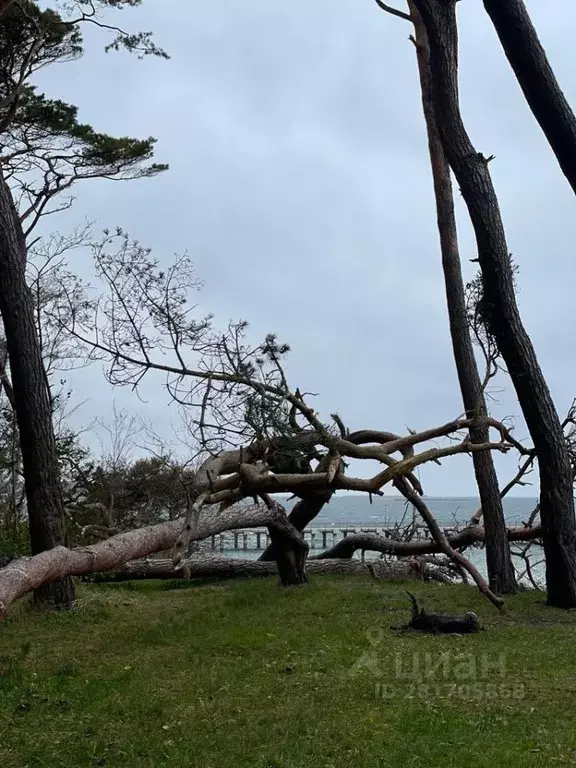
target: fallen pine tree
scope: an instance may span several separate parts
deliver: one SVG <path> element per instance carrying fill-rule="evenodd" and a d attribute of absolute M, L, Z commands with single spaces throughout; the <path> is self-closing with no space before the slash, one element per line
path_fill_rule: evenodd
<path fill-rule="evenodd" d="M 63 546 L 58 546 L 34 556 L 16 559 L 0 570 L 0 620 L 4 617 L 11 604 L 42 584 L 63 576 L 80 576 L 88 573 L 111 570 L 136 559 L 172 548 L 178 540 L 185 524 L 182 518 L 169 522 L 137 529 L 116 535 L 96 544 L 70 549 Z M 198 541 L 226 530 L 267 526 L 273 541 L 277 543 L 277 560 L 275 564 L 281 583 L 285 583 L 287 571 L 291 579 L 295 571 L 303 576 L 302 584 L 307 579 L 304 565 L 309 546 L 288 520 L 285 512 L 280 505 L 272 502 L 268 505 L 258 505 L 251 507 L 231 507 L 225 510 L 208 508 L 193 530 L 187 531 L 190 541 Z"/>
<path fill-rule="evenodd" d="M 57 547 L 35 556 L 16 559 L 0 570 L 0 618 L 4 618 L 10 605 L 40 585 L 63 574 L 74 576 L 110 571 L 131 578 L 172 578 L 210 576 L 263 575 L 279 573 L 281 582 L 283 563 L 224 559 L 219 566 L 212 557 L 203 561 L 181 560 L 177 566 L 170 560 L 141 561 L 148 555 L 170 549 L 177 541 L 183 526 L 182 518 L 170 522 L 122 533 L 96 544 L 72 549 Z M 434 540 L 402 542 L 371 534 L 358 534 L 347 537 L 328 552 L 306 560 L 306 570 L 312 573 L 361 572 L 367 568 L 360 560 L 351 560 L 353 553 L 360 549 L 402 556 L 400 560 L 390 563 L 378 562 L 379 576 L 383 578 L 423 578 L 422 566 L 417 564 L 420 556 L 442 552 L 440 544 Z M 232 507 L 223 511 L 207 508 L 191 536 L 191 540 L 200 541 L 222 531 L 265 526 L 275 535 L 293 541 L 292 548 L 279 547 L 280 557 L 305 558 L 309 547 L 289 522 L 282 507 L 262 505 L 248 508 Z M 484 541 L 484 528 L 475 524 L 464 529 L 449 540 L 452 545 L 461 548 Z M 512 528 L 508 530 L 509 541 L 529 541 L 539 538 L 539 526 Z"/>
<path fill-rule="evenodd" d="M 277 574 L 277 568 L 274 562 L 214 556 L 196 556 L 183 561 L 175 568 L 171 559 L 163 558 L 138 560 L 127 563 L 110 572 L 92 574 L 86 578 L 90 581 L 120 581 L 156 579 L 230 578 L 273 576 Z M 407 580 L 413 579 L 446 581 L 447 579 L 435 568 L 414 558 L 392 561 L 380 560 L 370 564 L 376 578 L 384 579 Z M 317 559 L 308 561 L 307 569 L 310 574 L 368 574 L 367 565 L 358 559 Z"/>
<path fill-rule="evenodd" d="M 223 337 L 210 341 L 215 368 L 188 369 L 163 363 L 146 365 L 169 375 L 171 391 L 182 406 L 189 400 L 201 405 L 198 419 L 191 417 L 192 432 L 202 450 L 202 461 L 190 477 L 181 478 L 186 494 L 186 515 L 175 520 L 122 532 L 122 521 L 114 518 L 112 502 L 102 521 L 89 518 L 87 528 L 110 538 L 72 548 L 58 546 L 28 558 L 21 558 L 0 569 L 0 618 L 4 615 L 13 601 L 48 582 L 70 576 L 115 570 L 151 554 L 172 549 L 172 570 L 188 558 L 191 544 L 227 530 L 267 527 L 271 544 L 260 560 L 261 566 L 234 566 L 238 568 L 274 568 L 283 586 L 306 584 L 308 571 L 329 566 L 313 566 L 302 532 L 338 490 L 383 497 L 385 486 L 394 486 L 421 517 L 431 534 L 429 553 L 441 553 L 461 572 L 468 573 L 481 591 L 498 609 L 504 602 L 472 562 L 463 557 L 461 542 L 451 543 L 427 506 L 416 472 L 422 465 L 456 455 L 490 451 L 505 453 L 514 448 L 522 455 L 530 454 L 500 421 L 490 418 L 457 418 L 433 428 L 401 435 L 381 430 L 350 431 L 337 414 L 331 414 L 332 423 L 324 423 L 299 390 L 290 388 L 280 361 L 284 348 L 272 335 L 252 351 L 243 346 L 244 325 L 240 324 Z M 131 356 L 130 350 L 147 348 L 144 338 L 125 339 L 117 350 L 117 329 L 99 336 L 100 341 L 89 341 L 73 327 L 69 331 L 96 354 L 112 355 L 111 378 L 118 384 L 132 370 L 140 381 L 143 362 Z M 344 542 L 334 559 L 350 559 L 356 547 L 404 557 L 420 554 L 422 542 L 409 542 L 414 551 L 385 539 Z M 124 268 L 149 271 L 145 253 L 137 249 L 123 255 L 135 259 L 133 267 L 124 261 Z M 352 460 L 376 465 L 367 473 L 355 476 L 347 472 Z M 299 499 L 290 515 L 276 499 L 282 493 Z M 490 536 L 479 526 L 465 535 L 490 545 Z M 471 441 L 470 434 L 481 425 L 488 439 L 481 442 Z M 121 328 L 134 330 L 141 326 L 128 322 Z M 121 314 L 130 308 L 123 304 L 117 308 Z"/>
<path fill-rule="evenodd" d="M 186 514 L 175 521 L 130 531 L 110 500 L 98 520 L 93 510 L 82 509 L 81 529 L 111 538 L 71 549 L 59 546 L 30 558 L 21 559 L 0 570 L 0 616 L 19 597 L 53 579 L 115 569 L 153 553 L 171 549 L 174 569 L 189 557 L 191 543 L 226 530 L 267 526 L 272 543 L 260 560 L 263 564 L 274 560 L 282 585 L 295 585 L 307 582 L 308 548 L 302 534 L 337 491 L 360 492 L 372 497 L 384 495 L 384 486 L 394 486 L 430 530 L 430 543 L 361 538 L 342 543 L 318 560 L 349 559 L 360 548 L 400 557 L 441 554 L 461 573 L 468 573 L 481 591 L 497 608 L 504 604 L 497 590 L 510 555 L 508 538 L 532 540 L 543 535 L 532 519 L 519 534 L 506 532 L 502 510 L 498 524 L 487 504 L 473 516 L 476 526 L 484 514 L 487 526 L 469 527 L 454 540 L 447 536 L 426 504 L 417 473 L 420 466 L 456 455 L 516 450 L 523 461 L 515 478 L 498 492 L 502 498 L 518 483 L 536 461 L 537 450 L 519 443 L 504 424 L 482 413 L 463 416 L 433 428 L 402 435 L 371 429 L 350 431 L 338 413 L 326 422 L 309 402 L 311 395 L 289 385 L 282 362 L 289 348 L 270 333 L 256 347 L 247 342 L 245 322 L 231 323 L 223 333 L 214 331 L 208 319 L 197 320 L 186 306 L 192 266 L 187 259 L 178 259 L 168 274 L 149 253 L 119 230 L 114 236 L 107 233 L 94 248 L 96 270 L 104 285 L 103 293 L 84 314 L 68 312 L 71 297 L 65 296 L 50 316 L 59 329 L 73 337 L 88 359 L 105 359 L 107 380 L 116 385 L 137 387 L 149 370 L 165 374 L 167 390 L 184 414 L 188 438 L 186 467 L 197 461 L 193 472 L 182 474 Z M 461 552 L 476 541 L 486 544 L 488 579 Z M 289 515 L 273 498 L 283 494 L 299 500 Z M 543 507 L 544 538 L 555 538 L 546 516 L 549 507 Z M 251 498 L 257 505 L 251 510 L 238 506 Z M 364 469 L 354 476 L 348 470 L 364 462 Z M 572 409 L 565 424 L 576 424 Z M 137 514 L 130 517 L 131 525 L 141 524 Z M 514 592 L 515 582 L 502 591 Z M 157 454 L 167 461 L 164 448 Z M 490 357 L 487 374 L 494 368 Z"/>

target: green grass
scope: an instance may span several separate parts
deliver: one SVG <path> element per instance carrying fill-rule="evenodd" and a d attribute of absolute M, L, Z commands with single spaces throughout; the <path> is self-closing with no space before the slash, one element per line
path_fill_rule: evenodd
<path fill-rule="evenodd" d="M 26 604 L 18 605 L 0 628 L 0 767 L 5 768 L 162 767 L 201 768 L 380 768 L 386 766 L 463 767 L 511 766 L 523 768 L 576 764 L 576 667 L 574 660 L 576 614 L 544 607 L 542 594 L 524 593 L 509 600 L 506 613 L 500 615 L 470 587 L 416 585 L 414 589 L 427 607 L 439 610 L 477 610 L 488 630 L 469 637 L 438 637 L 396 632 L 389 627 L 406 622 L 409 605 L 401 584 L 371 582 L 367 577 L 317 577 L 308 588 L 281 591 L 273 579 L 189 585 L 176 590 L 159 583 L 83 586 L 77 612 L 39 616 Z"/>

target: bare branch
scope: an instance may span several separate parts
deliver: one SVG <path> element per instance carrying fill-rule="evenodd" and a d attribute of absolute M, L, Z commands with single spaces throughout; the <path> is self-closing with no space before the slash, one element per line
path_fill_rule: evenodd
<path fill-rule="evenodd" d="M 378 7 L 382 10 L 392 15 L 403 19 L 408 21 L 412 21 L 412 16 L 408 13 L 395 8 L 385 3 L 381 0 L 375 0 Z"/>

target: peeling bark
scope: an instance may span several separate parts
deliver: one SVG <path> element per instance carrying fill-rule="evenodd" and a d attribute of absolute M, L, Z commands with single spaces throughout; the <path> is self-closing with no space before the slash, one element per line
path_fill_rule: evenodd
<path fill-rule="evenodd" d="M 99 571 L 111 570 L 128 562 L 156 552 L 168 550 L 174 545 L 182 529 L 183 519 L 178 519 L 170 522 L 126 532 L 93 545 L 71 549 L 60 545 L 31 557 L 24 557 L 12 561 L 0 571 L 0 620 L 4 617 L 9 607 L 14 601 L 40 586 L 54 580 Z M 284 537 L 294 536 L 293 553 L 307 551 L 307 543 L 303 551 L 298 541 L 302 538 L 289 523 L 283 510 L 278 504 L 271 509 L 261 506 L 231 509 L 221 512 L 213 509 L 205 512 L 194 533 L 193 540 L 200 540 L 224 531 L 245 528 L 269 527 Z M 297 554 L 292 554 L 294 560 L 288 565 L 282 563 L 278 569 L 291 578 L 291 567 L 297 575 L 297 583 L 303 583 L 303 560 L 297 561 Z"/>

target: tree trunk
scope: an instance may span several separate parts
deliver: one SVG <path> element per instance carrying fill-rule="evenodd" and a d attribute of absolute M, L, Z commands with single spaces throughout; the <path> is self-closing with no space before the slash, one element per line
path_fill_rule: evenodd
<path fill-rule="evenodd" d="M 105 541 L 72 549 L 57 547 L 35 556 L 0 561 L 0 621 L 4 618 L 11 604 L 42 584 L 69 575 L 79 576 L 91 573 L 116 570 L 126 563 L 143 558 L 155 552 L 165 552 L 175 545 L 186 519 L 180 519 L 118 534 Z M 250 529 L 273 525 L 281 520 L 279 512 L 261 507 L 251 509 L 231 508 L 224 511 L 208 509 L 199 521 L 193 540 L 202 540 L 227 530 Z M 394 541 L 385 537 L 366 533 L 346 537 L 332 552 L 331 557 L 350 559 L 357 549 L 376 551 L 402 558 L 405 564 L 409 556 L 418 557 L 442 551 L 438 541 Z M 484 529 L 477 525 L 468 527 L 447 541 L 453 548 L 459 549 L 484 540 Z M 541 526 L 523 527 L 508 530 L 509 541 L 524 541 L 540 539 Z M 314 561 L 328 558 L 329 554 L 325 552 L 310 559 L 307 563 L 315 571 Z M 273 566 L 267 563 L 259 563 L 263 567 Z M 291 530 L 286 526 L 287 534 Z"/>
<path fill-rule="evenodd" d="M 26 248 L 25 241 L 9 187 L 0 173 L 0 312 L 3 321 L 11 373 L 15 408 L 20 440 L 28 512 L 32 555 L 65 543 L 64 528 L 64 515 L 49 388 L 40 349 L 35 322 L 33 298 L 26 282 Z M 68 608 L 74 603 L 74 585 L 69 576 L 39 586 L 35 593 L 36 604 L 46 607 Z"/>
<path fill-rule="evenodd" d="M 84 580 L 98 582 L 154 579 L 229 578 L 247 578 L 272 576 L 278 573 L 275 563 L 237 558 L 201 557 L 193 556 L 175 569 L 170 559 L 153 559 L 146 561 L 132 561 L 113 571 L 86 576 Z M 379 560 L 371 563 L 377 576 L 382 579 L 398 580 L 423 578 L 437 580 L 437 575 L 433 569 L 418 568 L 413 560 L 404 560 L 389 562 Z M 321 560 L 309 560 L 307 566 L 309 571 L 314 574 L 369 574 L 368 568 L 366 564 L 357 559 L 323 559 Z"/>
<path fill-rule="evenodd" d="M 291 523 L 287 517 L 278 516 L 274 525 L 269 525 L 268 529 L 271 541 L 271 549 L 273 553 L 282 586 L 295 586 L 305 584 L 309 581 L 306 569 L 306 562 L 309 546 L 300 532 Z"/>
<path fill-rule="evenodd" d="M 484 0 L 484 6 L 493 23 L 505 53 L 520 85 L 531 110 L 544 133 L 565 175 L 576 194 L 576 118 L 557 81 L 531 20 L 523 0 Z"/>
<path fill-rule="evenodd" d="M 459 105 L 457 67 L 457 29 L 455 7 L 456 0 L 413 0 L 425 25 L 430 47 L 430 65 L 436 118 L 445 154 L 454 172 L 469 212 L 475 233 L 482 276 L 486 317 L 510 375 L 532 439 L 539 464 L 542 535 L 546 561 L 546 577 L 549 603 L 561 607 L 576 607 L 576 525 L 570 461 L 561 425 L 547 384 L 538 363 L 532 343 L 523 325 L 516 301 L 511 264 L 498 202 L 488 168 L 488 160 L 475 150 L 463 124 Z"/>
<path fill-rule="evenodd" d="M 12 603 L 45 583 L 67 576 L 77 576 L 95 572 L 115 569 L 130 561 L 145 557 L 155 552 L 165 552 L 175 545 L 186 523 L 185 517 L 175 520 L 121 533 L 96 544 L 68 549 L 62 546 L 55 547 L 32 557 L 25 557 L 10 561 L 7 566 L 0 569 L 0 622 Z M 192 534 L 192 540 L 199 541 L 224 531 L 259 528 L 265 526 L 279 534 L 273 539 L 282 543 L 278 566 L 285 584 L 302 584 L 307 580 L 305 563 L 308 546 L 302 537 L 288 521 L 286 514 L 279 504 L 272 502 L 270 506 L 259 505 L 251 508 L 241 507 L 232 507 L 222 510 L 216 506 L 205 508 Z M 294 543 L 290 544 L 284 540 L 294 538 Z"/>
<path fill-rule="evenodd" d="M 333 495 L 334 491 L 320 491 L 306 495 L 298 501 L 288 516 L 288 520 L 296 529 L 300 533 L 315 519 L 322 509 L 330 500 Z M 273 545 L 271 543 L 264 551 L 258 559 L 262 562 L 266 562 L 273 561 L 275 558 Z"/>
<path fill-rule="evenodd" d="M 409 0 L 410 11 L 414 27 L 423 109 L 426 124 L 433 179 L 447 305 L 453 351 L 466 417 L 471 419 L 487 417 L 487 410 L 470 333 L 459 250 L 450 169 L 443 150 L 436 123 L 430 79 L 428 45 L 425 28 L 413 3 Z M 509 594 L 518 591 L 507 537 L 505 521 L 497 476 L 491 452 L 473 452 L 472 457 L 486 530 L 486 558 L 490 589 L 496 593 Z M 489 429 L 485 427 L 470 429 L 471 442 L 484 443 L 489 442 Z"/>

